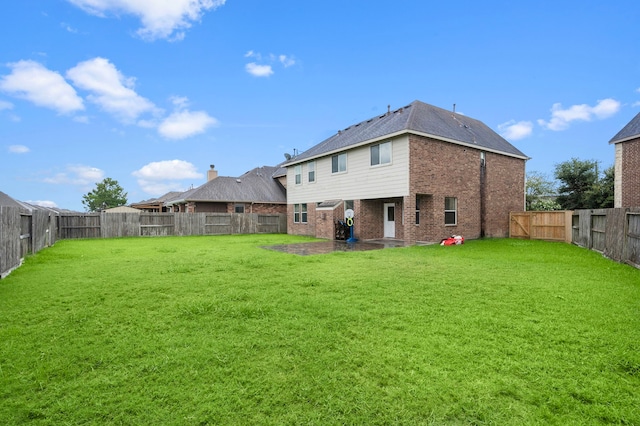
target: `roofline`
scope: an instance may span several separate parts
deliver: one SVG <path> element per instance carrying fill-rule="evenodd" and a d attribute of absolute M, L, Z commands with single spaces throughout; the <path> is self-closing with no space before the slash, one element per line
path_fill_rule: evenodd
<path fill-rule="evenodd" d="M 286 201 L 266 201 L 244 200 L 222 200 L 200 199 L 182 199 L 180 200 L 174 200 L 164 203 L 164 205 L 169 205 L 182 204 L 190 202 L 194 202 L 199 203 L 197 202 L 210 203 L 250 203 L 254 204 L 258 203 L 271 204 L 286 204 Z"/>
<path fill-rule="evenodd" d="M 615 144 L 629 141 L 631 140 L 640 138 L 640 134 L 638 134 L 624 138 L 616 140 L 613 140 L 609 141 L 609 144 Z"/>
<path fill-rule="evenodd" d="M 375 142 L 400 136 L 406 134 L 412 134 L 430 138 L 463 146 L 470 147 L 484 151 L 527 160 L 531 159 L 531 157 L 507 153 L 503 151 L 480 147 L 475 144 L 467 143 L 444 137 L 421 132 L 413 130 L 402 130 L 397 132 L 396 132 L 361 142 L 338 149 L 329 151 L 313 156 L 302 159 L 298 161 L 293 160 L 290 162 L 281 166 L 286 168 L 298 164 L 311 161 L 315 159 L 320 158 L 351 149 L 367 145 Z"/>

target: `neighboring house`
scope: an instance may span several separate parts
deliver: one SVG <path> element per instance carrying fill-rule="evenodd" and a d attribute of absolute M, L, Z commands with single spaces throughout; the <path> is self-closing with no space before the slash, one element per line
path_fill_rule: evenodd
<path fill-rule="evenodd" d="M 525 207 L 525 164 L 528 157 L 481 122 L 460 114 L 415 101 L 409 105 L 351 126 L 286 162 L 287 174 L 288 233 L 334 239 L 336 220 L 344 220 L 344 210 L 349 208 L 355 211 L 354 224 L 355 236 L 360 239 L 397 238 L 414 245 L 417 241 L 436 242 L 455 233 L 468 238 L 509 236 L 509 211 L 523 211 Z"/>
<path fill-rule="evenodd" d="M 285 189 L 278 179 L 277 174 L 279 167 L 264 166 L 253 169 L 238 177 L 219 177 L 213 166 L 208 172 L 208 182 L 198 187 L 182 193 L 171 200 L 164 203 L 169 211 L 180 212 L 255 213 L 272 214 L 277 213 L 286 214 L 286 194 Z"/>
<path fill-rule="evenodd" d="M 608 142 L 615 145 L 615 164 L 614 207 L 618 208 L 623 207 L 636 207 L 640 206 L 640 112 L 621 130 Z"/>
<path fill-rule="evenodd" d="M 177 191 L 173 191 L 165 194 L 160 197 L 152 199 L 146 200 L 136 203 L 131 203 L 130 206 L 137 209 L 148 212 L 166 212 L 168 207 L 164 204 L 174 199 L 182 194 L 181 192 Z"/>

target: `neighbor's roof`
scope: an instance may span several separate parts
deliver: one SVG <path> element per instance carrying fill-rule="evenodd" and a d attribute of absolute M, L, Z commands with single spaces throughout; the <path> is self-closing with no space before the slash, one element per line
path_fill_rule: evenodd
<path fill-rule="evenodd" d="M 481 121 L 418 101 L 415 101 L 409 105 L 351 126 L 347 128 L 297 156 L 287 162 L 287 166 L 303 161 L 340 151 L 364 143 L 409 132 L 470 146 L 521 158 L 528 160 L 527 156 L 483 123 Z"/>
<path fill-rule="evenodd" d="M 640 113 L 638 113 L 631 121 L 610 140 L 609 143 L 617 143 L 626 141 L 640 136 Z"/>
<path fill-rule="evenodd" d="M 105 213 L 140 213 L 143 211 L 142 210 L 127 206 L 120 206 L 116 207 L 107 209 L 104 210 Z"/>
<path fill-rule="evenodd" d="M 273 178 L 274 173 L 278 170 L 278 167 L 263 166 L 251 170 L 239 177 L 230 177 L 220 176 L 198 187 L 183 193 L 178 197 L 168 203 L 173 204 L 191 201 L 210 202 L 250 202 L 273 203 L 286 203 L 286 196 L 285 191 L 278 181 Z"/>
<path fill-rule="evenodd" d="M 184 192 L 176 191 L 171 191 L 157 198 L 149 199 L 134 203 L 129 204 L 132 206 L 143 206 L 163 204 L 164 202 L 169 201 L 182 194 Z"/>

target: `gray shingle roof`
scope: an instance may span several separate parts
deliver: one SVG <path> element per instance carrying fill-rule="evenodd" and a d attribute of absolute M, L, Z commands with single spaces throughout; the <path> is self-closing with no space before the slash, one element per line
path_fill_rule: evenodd
<path fill-rule="evenodd" d="M 274 203 L 286 203 L 286 194 L 284 189 L 277 180 L 272 177 L 274 173 L 278 170 L 278 167 L 263 166 L 250 170 L 238 178 L 221 176 L 214 179 L 196 188 L 185 192 L 177 198 L 172 200 L 172 202 L 204 201 L 223 202 L 251 202 Z"/>
<path fill-rule="evenodd" d="M 638 113 L 631 121 L 610 140 L 609 143 L 616 143 L 635 138 L 636 137 L 640 137 L 640 113 Z"/>
<path fill-rule="evenodd" d="M 529 158 L 481 121 L 418 101 L 414 101 L 410 104 L 397 110 L 371 118 L 340 131 L 336 134 L 292 159 L 286 165 L 293 164 L 329 153 L 339 151 L 372 140 L 395 134 L 410 132 L 428 135 L 441 139 L 470 145 L 492 151 L 522 158 Z"/>

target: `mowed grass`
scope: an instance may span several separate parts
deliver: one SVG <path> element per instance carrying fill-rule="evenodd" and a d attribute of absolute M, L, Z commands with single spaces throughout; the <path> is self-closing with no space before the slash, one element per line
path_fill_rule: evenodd
<path fill-rule="evenodd" d="M 263 424 L 501 424 L 640 424 L 640 271 L 603 258 L 599 254 L 567 244 L 503 239 L 472 241 L 457 247 L 413 247 L 301 257 L 262 249 L 264 245 L 309 241 L 300 237 L 281 235 L 249 235 L 243 236 L 143 238 L 99 240 L 64 240 L 30 258 L 0 284 L 0 419 L 2 424 L 121 424 L 132 425 Z"/>

